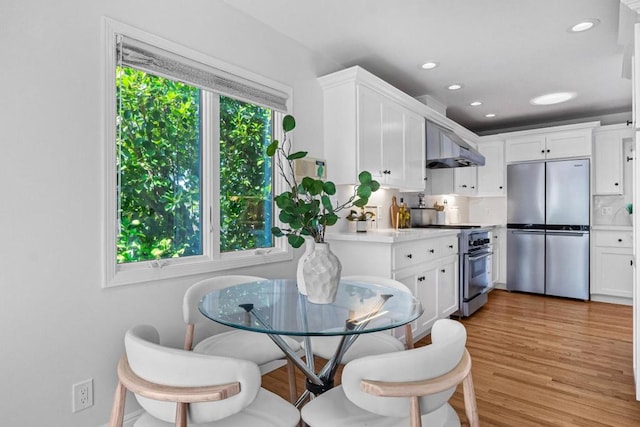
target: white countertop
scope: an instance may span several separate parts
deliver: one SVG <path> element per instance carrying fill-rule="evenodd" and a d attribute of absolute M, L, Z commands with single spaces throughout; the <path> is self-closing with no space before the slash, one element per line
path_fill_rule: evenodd
<path fill-rule="evenodd" d="M 630 225 L 592 225 L 591 229 L 594 230 L 599 230 L 618 231 L 632 231 L 633 229 L 634 228 Z"/>
<path fill-rule="evenodd" d="M 342 241 L 358 241 L 367 242 L 390 243 L 395 243 L 436 237 L 459 234 L 459 230 L 455 229 L 434 229 L 411 228 L 407 229 L 391 229 L 369 230 L 366 232 L 327 232 L 325 238 L 329 242 L 333 240 Z"/>

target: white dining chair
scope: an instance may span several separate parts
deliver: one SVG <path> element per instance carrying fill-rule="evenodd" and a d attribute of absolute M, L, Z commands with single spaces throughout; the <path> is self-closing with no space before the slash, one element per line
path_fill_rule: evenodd
<path fill-rule="evenodd" d="M 223 327 L 215 323 L 201 314 L 198 308 L 200 301 L 207 293 L 234 285 L 264 280 L 260 277 L 240 275 L 226 275 L 209 278 L 198 282 L 191 286 L 185 293 L 183 301 L 183 316 L 187 327 L 184 346 L 184 350 L 192 350 L 197 353 L 249 360 L 257 364 L 264 375 L 272 366 L 274 361 L 284 360 L 286 357 L 284 353 L 267 334 L 243 330 L 231 329 L 220 333 Z M 294 402 L 297 397 L 295 378 L 295 366 L 290 360 L 286 358 L 288 373 L 290 401 Z M 298 351 L 301 347 L 299 342 L 290 337 L 282 336 L 286 343 L 294 351 Z M 194 328 L 198 324 L 198 331 Z"/>
<path fill-rule="evenodd" d="M 364 357 L 352 361 L 345 366 L 342 375 L 342 384 L 318 396 L 301 409 L 302 420 L 310 427 L 421 427 L 457 427 L 461 425 L 458 415 L 448 402 L 459 383 L 463 384 L 465 414 L 471 427 L 479 427 L 477 406 L 471 373 L 471 359 L 466 349 L 466 330 L 461 323 L 448 319 L 439 319 L 432 327 L 431 333 L 432 345 L 405 351 Z"/>
<path fill-rule="evenodd" d="M 203 427 L 294 427 L 299 421 L 299 412 L 293 405 L 273 393 L 261 388 L 261 375 L 258 366 L 250 361 L 205 355 L 160 345 L 158 332 L 153 326 L 141 325 L 129 329 L 125 336 L 125 354 L 118 364 L 118 379 L 109 427 L 122 427 L 127 390 L 131 391 L 145 412 L 135 422 L 134 427 L 166 427 L 172 425 L 183 427 L 193 424 Z"/>
<path fill-rule="evenodd" d="M 360 334 L 343 356 L 342 363 L 345 364 L 352 360 L 369 355 L 379 354 L 410 349 L 414 346 L 411 326 L 411 322 L 402 327 L 404 332 L 405 339 L 404 343 L 386 331 L 363 334 Z M 341 336 L 315 336 L 310 338 L 311 346 L 313 354 L 328 360 L 334 355 L 339 344 L 342 338 Z M 343 276 L 341 280 L 374 284 L 388 287 L 411 294 L 410 289 L 402 283 L 393 279 L 376 276 L 354 275 L 350 276 Z"/>

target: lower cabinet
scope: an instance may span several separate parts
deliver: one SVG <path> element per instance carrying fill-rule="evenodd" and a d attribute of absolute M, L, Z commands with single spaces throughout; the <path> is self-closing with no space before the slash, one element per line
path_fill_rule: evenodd
<path fill-rule="evenodd" d="M 331 240 L 331 249 L 340 258 L 343 268 L 343 276 L 357 274 L 378 275 L 395 279 L 406 285 L 421 302 L 425 312 L 412 325 L 413 337 L 418 339 L 428 334 L 434 322 L 440 318 L 445 318 L 458 310 L 459 304 L 457 237 L 454 233 L 450 235 L 390 244 L 389 243 L 336 240 Z M 402 327 L 395 331 L 402 334 Z M 395 335 L 402 340 L 403 336 Z"/>
<path fill-rule="evenodd" d="M 593 266 L 593 273 L 591 287 L 591 299 L 601 301 L 631 304 L 633 296 L 632 231 L 624 231 L 594 230 L 592 237 L 594 241 Z"/>

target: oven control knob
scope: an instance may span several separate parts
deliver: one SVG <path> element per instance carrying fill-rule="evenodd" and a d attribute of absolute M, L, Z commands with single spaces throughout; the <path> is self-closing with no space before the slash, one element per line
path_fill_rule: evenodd
<path fill-rule="evenodd" d="M 488 244 L 490 243 L 490 239 L 489 238 L 485 238 L 484 240 L 483 238 L 483 244 Z"/>

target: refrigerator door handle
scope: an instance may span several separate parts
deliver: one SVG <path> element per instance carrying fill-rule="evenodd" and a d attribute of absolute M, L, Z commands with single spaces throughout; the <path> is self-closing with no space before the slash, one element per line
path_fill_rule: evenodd
<path fill-rule="evenodd" d="M 515 234 L 543 234 L 546 232 L 543 230 L 532 231 L 520 230 L 512 230 L 512 233 Z"/>
<path fill-rule="evenodd" d="M 547 231 L 546 234 L 552 236 L 568 236 L 581 237 L 589 233 L 581 232 L 551 232 Z"/>

